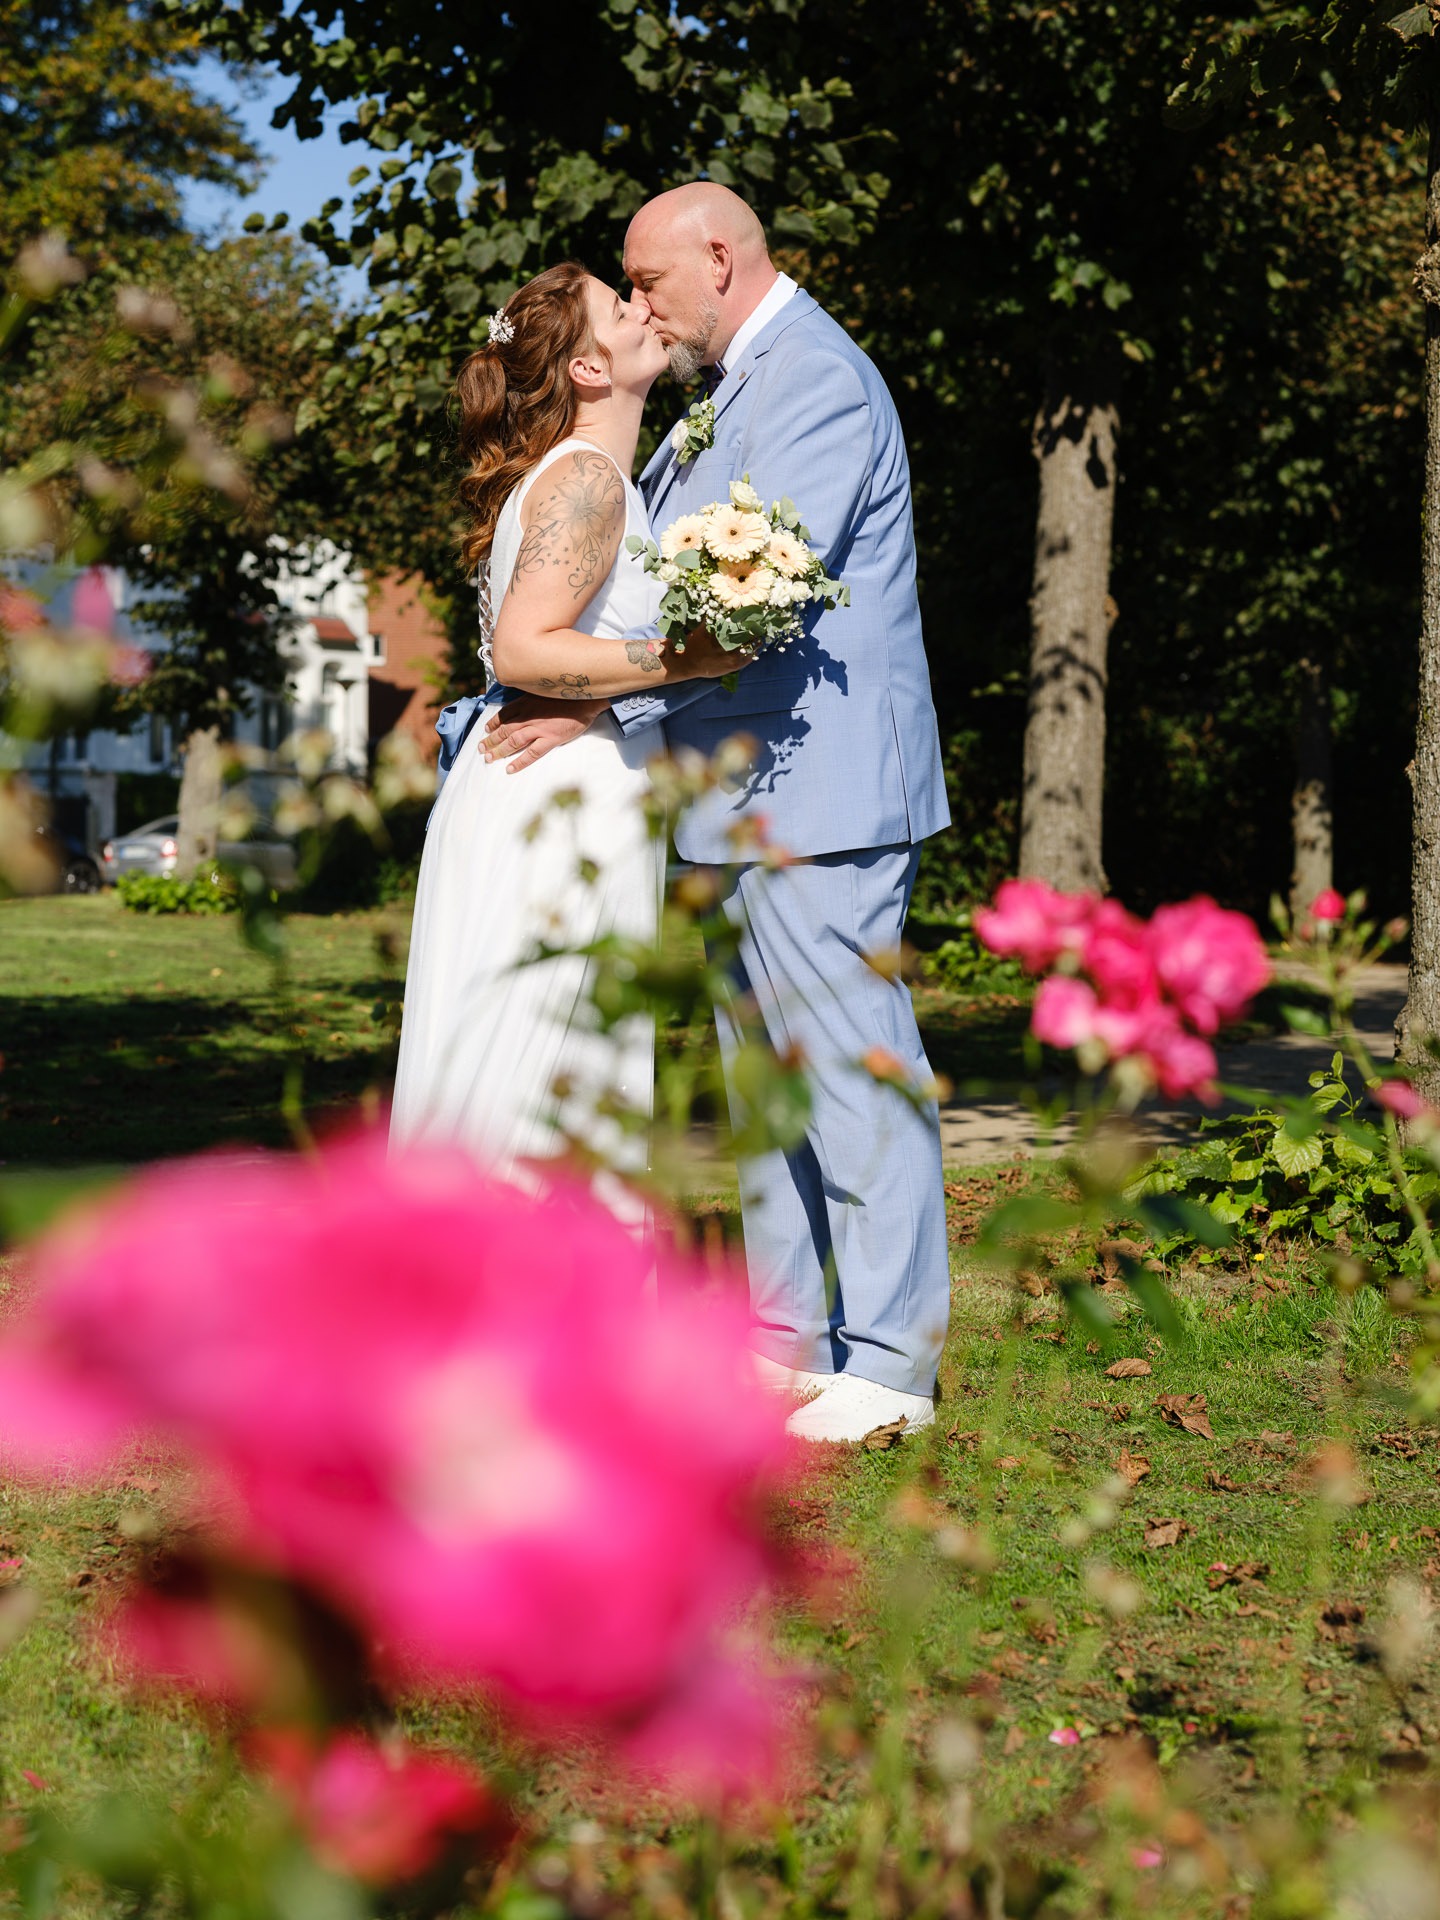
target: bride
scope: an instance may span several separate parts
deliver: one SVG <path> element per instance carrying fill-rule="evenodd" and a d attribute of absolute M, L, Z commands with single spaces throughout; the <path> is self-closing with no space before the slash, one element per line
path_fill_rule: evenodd
<path fill-rule="evenodd" d="M 546 756 L 517 781 L 504 761 L 487 762 L 472 732 L 442 789 L 426 835 L 414 916 L 391 1125 L 391 1142 L 457 1141 L 500 1172 L 563 1152 L 569 1134 L 624 1171 L 644 1170 L 645 1141 L 607 1115 L 616 1105 L 648 1117 L 653 1080 L 653 1022 L 635 1017 L 604 1036 L 587 1020 L 590 963 L 574 953 L 534 961 L 538 947 L 579 947 L 609 933 L 653 939 L 663 883 L 665 840 L 647 825 L 645 760 L 660 742 L 647 731 L 628 741 L 606 711 L 565 753 Z M 461 448 L 470 465 L 459 492 L 473 523 L 461 546 L 467 570 L 487 568 L 494 634 L 481 644 L 488 684 L 589 702 L 733 670 L 738 660 L 698 633 L 678 655 L 652 636 L 661 587 L 624 548 L 627 536 L 651 537 L 645 508 L 631 478 L 644 398 L 667 362 L 666 349 L 638 311 L 573 262 L 537 275 L 493 318 L 488 343 L 468 358 L 457 381 Z"/>

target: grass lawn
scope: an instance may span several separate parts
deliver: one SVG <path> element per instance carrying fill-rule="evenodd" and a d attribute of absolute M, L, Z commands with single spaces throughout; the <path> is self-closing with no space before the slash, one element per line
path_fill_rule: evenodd
<path fill-rule="evenodd" d="M 290 1004 L 277 999 L 271 965 L 242 944 L 235 916 L 159 916 L 125 911 L 110 893 L 0 903 L 0 1032 L 5 1061 L 0 1078 L 0 1161 L 16 1164 L 137 1163 L 236 1140 L 279 1146 L 288 1136 L 278 1108 L 288 1065 L 300 1063 L 306 1108 L 314 1115 L 352 1106 L 370 1086 L 388 1081 L 394 1045 L 373 1010 L 397 978 L 378 943 L 396 938 L 396 920 L 384 911 L 332 916 L 296 915 L 288 920 Z"/>
<path fill-rule="evenodd" d="M 927 1901 L 925 1875 L 962 1849 L 956 1827 L 1010 1863 L 1011 1912 L 1049 1912 L 1236 1916 L 1251 1911 L 1233 1852 L 1243 1831 L 1265 1832 L 1299 1864 L 1395 1783 L 1409 1790 L 1440 1744 L 1440 1671 L 1432 1638 L 1419 1645 L 1409 1687 L 1386 1678 L 1391 1582 L 1406 1575 L 1424 1596 L 1440 1583 L 1440 1455 L 1433 1430 L 1405 1425 L 1406 1331 L 1373 1290 L 1342 1302 L 1304 1261 L 1174 1275 L 1184 1337 L 1166 1349 L 1116 1285 L 1117 1342 L 1103 1353 L 1066 1321 L 1056 1295 L 1018 1293 L 976 1266 L 968 1249 L 987 1206 L 1031 1177 L 1020 1164 L 953 1175 L 948 1186 L 955 1290 L 937 1427 L 898 1448 L 807 1457 L 781 1513 L 782 1531 L 829 1569 L 817 1591 L 785 1612 L 783 1636 L 810 1672 L 820 1740 L 793 1808 L 793 1843 L 762 1832 L 734 1842 L 730 1913 L 963 1912 Z M 293 1015 L 276 1009 L 266 965 L 243 950 L 233 923 L 125 915 L 106 897 L 0 907 L 6 1101 L 0 1136 L 9 1165 L 136 1161 L 232 1138 L 281 1141 L 274 1105 L 293 1046 L 303 1052 L 307 1101 L 336 1108 L 384 1081 L 389 1044 L 370 1010 L 385 977 L 375 949 L 383 914 L 292 921 Z M 174 1519 L 178 1494 L 162 1464 L 140 1460 L 111 1488 L 66 1498 L 0 1485 L 0 1644 L 19 1632 L 0 1662 L 0 1798 L 73 1810 L 102 1789 L 138 1784 L 174 1801 L 199 1788 L 213 1755 L 208 1723 L 184 1706 L 127 1693 L 94 1630 L 139 1552 Z M 530 1793 L 536 1843 L 535 1920 L 555 1915 L 553 1862 L 580 1813 L 602 1823 L 596 1871 L 614 1895 L 569 1910 L 674 1916 L 685 1912 L 682 1836 L 656 1802 L 628 1806 L 578 1760 L 539 1769 Z M 416 1705 L 415 1729 L 503 1759 L 493 1720 L 480 1704 Z M 974 1018 L 996 1061 L 1018 1056 L 1012 1008 L 981 1005 Z M 1213 1438 L 1166 1424 L 1157 1395 L 1204 1394 Z M 922 1009 L 932 1034 L 940 1022 L 964 1058 L 967 1009 L 954 1000 Z M 1119 1753 L 1131 1771 L 1130 1815 L 1098 1783 Z M 0 1315 L 24 1292 L 24 1254 L 0 1268 Z M 1162 1835 L 1165 1866 L 1137 1865 L 1130 1846 L 1139 1832 Z M 1261 1903 L 1255 1913 L 1320 1914 L 1339 1908 Z M 1150 1372 L 1110 1378 L 1117 1359 L 1144 1362 Z M 1255 1824 L 1277 1806 L 1300 1825 Z M 68 1911 L 102 1911 L 81 1888 Z M 722 1178 L 710 1205 L 732 1205 Z"/>

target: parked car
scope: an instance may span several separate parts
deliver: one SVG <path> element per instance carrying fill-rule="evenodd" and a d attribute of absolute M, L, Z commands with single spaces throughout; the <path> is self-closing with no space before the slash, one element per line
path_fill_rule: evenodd
<path fill-rule="evenodd" d="M 105 843 L 101 857 L 101 871 L 106 884 L 112 884 L 126 873 L 165 875 L 173 874 L 178 854 L 178 816 L 165 816 Z M 269 825 L 257 823 L 243 842 L 222 841 L 217 848 L 220 862 L 235 865 L 248 864 L 256 867 L 277 890 L 292 887 L 296 880 L 296 857 L 293 845 Z"/>
<path fill-rule="evenodd" d="M 35 828 L 36 841 L 54 872 L 53 891 L 69 893 L 93 893 L 102 885 L 101 869 L 82 841 L 74 836 L 58 831 L 51 825 L 42 825 Z"/>

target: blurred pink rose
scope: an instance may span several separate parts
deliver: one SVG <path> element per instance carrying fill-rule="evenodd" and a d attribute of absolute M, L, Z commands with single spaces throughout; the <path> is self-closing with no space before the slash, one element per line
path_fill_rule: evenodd
<path fill-rule="evenodd" d="M 584 1193 L 562 1192 L 540 1202 L 483 1178 L 463 1155 L 423 1152 L 391 1160 L 373 1135 L 329 1147 L 319 1159 L 212 1157 L 159 1170 L 53 1235 L 38 1251 L 36 1304 L 0 1348 L 0 1455 L 35 1472 L 100 1467 L 139 1432 L 160 1430 L 212 1474 L 224 1499 L 228 1552 L 308 1583 L 363 1630 L 385 1669 L 399 1677 L 483 1681 L 529 1719 L 607 1730 L 658 1762 L 666 1745 L 707 1782 L 739 1787 L 765 1777 L 774 1755 L 773 1689 L 722 1638 L 775 1571 L 759 1508 L 782 1462 L 782 1405 L 746 1385 L 744 1296 L 705 1298 L 684 1269 L 662 1276 L 660 1308 L 646 1302 L 653 1253 Z"/>
<path fill-rule="evenodd" d="M 456 1840 L 465 1840 L 469 1852 L 493 1856 L 513 1838 L 516 1822 L 479 1775 L 455 1760 L 410 1749 L 381 1747 L 354 1731 L 337 1734 L 322 1749 L 307 1731 L 268 1728 L 247 1737 L 245 1756 L 288 1803 L 315 1854 L 328 1867 L 380 1887 L 408 1880 L 426 1871 Z"/>
<path fill-rule="evenodd" d="M 1031 1030 L 1043 1043 L 1062 1049 L 1073 1049 L 1097 1038 L 1096 1021 L 1099 1005 L 1095 990 L 1087 983 L 1072 976 L 1052 975 L 1042 981 L 1036 993 L 1032 1011 Z"/>
<path fill-rule="evenodd" d="M 1073 1746 L 1081 1744 L 1082 1736 L 1080 1732 L 1076 1727 L 1067 1725 L 1052 1730 L 1048 1736 L 1049 1743 L 1064 1746 Z"/>
<path fill-rule="evenodd" d="M 1346 903 L 1343 896 L 1335 889 L 1329 888 L 1317 895 L 1309 908 L 1309 917 L 1318 924 L 1330 924 L 1343 921 L 1346 911 Z"/>
<path fill-rule="evenodd" d="M 1207 1042 L 1185 1031 L 1170 1009 L 1170 1020 L 1159 1020 L 1149 1029 L 1139 1050 L 1146 1061 L 1159 1090 L 1166 1098 L 1181 1098 L 1192 1095 L 1211 1105 L 1218 1097 L 1217 1075 L 1218 1065 L 1214 1051 Z"/>
<path fill-rule="evenodd" d="M 1429 1111 L 1427 1105 L 1409 1082 L 1403 1079 L 1391 1079 L 1378 1083 L 1372 1090 L 1376 1102 L 1401 1120 L 1408 1121 L 1415 1119 Z"/>
<path fill-rule="evenodd" d="M 1244 914 L 1220 908 L 1211 898 L 1199 896 L 1187 902 L 1158 909 L 1150 921 L 1149 936 L 1158 976 L 1165 992 L 1192 1026 L 1208 1036 L 1236 1017 L 1271 978 L 1271 966 L 1255 924 Z"/>
<path fill-rule="evenodd" d="M 89 567 L 80 577 L 73 590 L 70 612 L 70 625 L 105 634 L 111 633 L 114 622 L 115 608 L 109 584 L 102 569 L 98 567 Z"/>
<path fill-rule="evenodd" d="M 1101 901 L 1086 932 L 1081 952 L 1082 965 L 1095 983 L 1103 1001 L 1118 1008 L 1136 1009 L 1158 998 L 1156 969 L 1145 924 L 1114 901 Z"/>
<path fill-rule="evenodd" d="M 1061 895 L 1041 883 L 1013 881 L 1001 885 L 994 910 L 977 911 L 973 921 L 981 938 L 998 951 L 1020 953 L 1027 964 L 1041 971 L 1067 952 L 1071 970 L 1049 975 L 1038 988 L 1032 1014 L 1032 1032 L 1047 1045 L 1081 1050 L 1081 1065 L 1137 1061 L 1152 1084 L 1169 1099 L 1193 1094 L 1209 1102 L 1218 1097 L 1216 1056 L 1205 1038 L 1238 1014 L 1270 977 L 1270 966 L 1256 927 L 1246 916 L 1222 909 L 1206 896 L 1159 910 L 1147 924 L 1114 901 Z"/>
<path fill-rule="evenodd" d="M 1009 880 L 998 888 L 994 907 L 977 909 L 972 922 L 978 938 L 995 953 L 1017 956 L 1029 971 L 1040 972 L 1051 966 L 1062 952 L 1075 950 L 1098 902 L 1090 894 L 1066 895 L 1039 881 Z"/>

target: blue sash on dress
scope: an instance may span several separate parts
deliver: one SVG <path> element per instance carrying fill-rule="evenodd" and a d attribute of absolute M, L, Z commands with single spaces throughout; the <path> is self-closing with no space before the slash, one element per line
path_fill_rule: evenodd
<path fill-rule="evenodd" d="M 437 768 L 437 795 L 445 779 L 457 762 L 460 753 L 482 711 L 490 707 L 500 705 L 514 696 L 512 690 L 497 685 L 489 689 L 485 695 L 464 697 L 446 706 L 438 716 L 434 727 L 441 742 Z"/>

